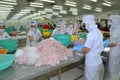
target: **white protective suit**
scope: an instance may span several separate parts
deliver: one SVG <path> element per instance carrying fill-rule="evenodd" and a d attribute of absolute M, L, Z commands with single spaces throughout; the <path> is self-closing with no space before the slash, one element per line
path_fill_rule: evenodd
<path fill-rule="evenodd" d="M 52 35 L 50 36 L 55 36 L 57 34 L 64 34 L 65 33 L 63 27 L 64 26 L 62 22 L 59 22 L 55 25 L 57 26 L 53 31 Z"/>
<path fill-rule="evenodd" d="M 66 33 L 70 35 L 74 34 L 75 32 L 76 34 L 76 29 L 72 21 L 71 21 L 68 23 L 69 24 L 64 27 L 65 34 Z"/>
<path fill-rule="evenodd" d="M 10 37 L 8 33 L 3 30 L 5 29 L 0 29 L 0 40 L 3 40 L 10 39 Z"/>
<path fill-rule="evenodd" d="M 90 48 L 90 50 L 85 56 L 85 77 L 84 75 L 85 79 L 86 80 L 103 80 L 104 70 L 103 64 L 102 62 L 101 53 L 103 50 L 103 36 L 99 29 L 98 30 L 96 23 L 95 25 L 94 16 L 92 15 L 88 15 L 83 17 L 83 22 L 81 22 L 86 24 L 86 29 L 90 32 L 87 34 L 87 38 L 84 46 L 88 48 Z"/>
<path fill-rule="evenodd" d="M 30 28 L 30 29 L 27 34 L 26 46 L 33 46 L 37 44 L 39 40 L 42 35 L 40 31 L 37 29 L 35 31 L 35 28 Z M 29 37 L 30 36 L 34 37 L 33 38 L 33 42 L 30 42 Z M 32 23 L 30 24 L 32 25 L 38 25 L 34 22 Z"/>
<path fill-rule="evenodd" d="M 111 15 L 110 18 L 112 20 L 111 24 L 110 33 L 110 38 L 112 43 L 116 43 L 117 45 L 116 46 L 111 48 L 110 50 L 109 59 L 109 80 L 120 80 L 120 16 L 118 15 Z"/>

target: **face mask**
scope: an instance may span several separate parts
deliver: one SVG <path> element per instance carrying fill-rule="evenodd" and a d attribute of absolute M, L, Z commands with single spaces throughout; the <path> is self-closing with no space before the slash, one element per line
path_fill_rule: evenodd
<path fill-rule="evenodd" d="M 30 30 L 35 31 L 36 29 L 35 28 L 31 28 Z"/>
<path fill-rule="evenodd" d="M 68 25 L 72 28 L 74 26 L 72 25 Z"/>
<path fill-rule="evenodd" d="M 4 33 L 4 29 L 0 29 L 0 33 Z"/>

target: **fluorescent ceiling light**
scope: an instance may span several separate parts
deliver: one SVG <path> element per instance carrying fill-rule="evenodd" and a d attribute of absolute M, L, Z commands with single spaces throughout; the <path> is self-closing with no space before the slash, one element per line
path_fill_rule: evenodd
<path fill-rule="evenodd" d="M 55 1 L 49 0 L 40 0 L 40 1 L 52 3 L 55 3 Z"/>
<path fill-rule="evenodd" d="M 36 11 L 37 10 L 33 7 L 25 7 L 25 9 L 32 11 Z"/>
<path fill-rule="evenodd" d="M 70 8 L 70 11 L 78 11 L 78 9 L 76 8 Z"/>
<path fill-rule="evenodd" d="M 7 12 L 5 13 L 9 12 L 8 13 L 11 11 L 1 11 L 0 9 L 0 12 Z"/>
<path fill-rule="evenodd" d="M 59 13 L 57 12 L 53 12 L 53 15 L 59 15 Z"/>
<path fill-rule="evenodd" d="M 0 7 L 6 7 L 13 8 L 13 6 L 11 5 L 0 4 Z"/>
<path fill-rule="evenodd" d="M 54 5 L 53 8 L 54 9 L 62 10 L 63 8 L 63 6 L 58 5 Z"/>
<path fill-rule="evenodd" d="M 67 14 L 67 11 L 60 11 L 61 14 Z"/>
<path fill-rule="evenodd" d="M 27 9 L 23 9 L 25 10 L 21 10 L 21 12 L 29 12 L 31 10 Z"/>
<path fill-rule="evenodd" d="M 32 7 L 39 7 L 43 8 L 43 6 L 37 5 L 29 5 Z"/>
<path fill-rule="evenodd" d="M 83 9 L 86 9 L 91 10 L 92 8 L 92 7 L 88 5 L 85 5 L 84 4 Z"/>
<path fill-rule="evenodd" d="M 15 0 L 5 0 L 3 1 L 15 2 L 17 1 Z"/>
<path fill-rule="evenodd" d="M 83 9 L 86 9 L 91 10 L 91 8 L 83 7 Z"/>
<path fill-rule="evenodd" d="M 96 8 L 95 11 L 100 12 L 102 12 L 102 9 L 100 8 Z"/>
<path fill-rule="evenodd" d="M 66 1 L 66 3 L 76 5 L 76 2 L 70 1 Z"/>
<path fill-rule="evenodd" d="M 9 2 L 0 1 L 0 3 L 12 5 L 17 5 L 17 3 Z"/>
<path fill-rule="evenodd" d="M 89 1 L 97 2 L 97 0 L 91 0 Z"/>
<path fill-rule="evenodd" d="M 103 5 L 111 7 L 110 6 L 112 5 L 107 3 L 102 3 Z"/>
<path fill-rule="evenodd" d="M 14 9 L 12 8 L 0 7 L 0 10 L 9 10 Z"/>
<path fill-rule="evenodd" d="M 44 11 L 47 12 L 53 12 L 53 10 L 51 9 L 45 8 Z"/>
<path fill-rule="evenodd" d="M 110 1 L 105 1 L 105 3 L 112 4 Z"/>
<path fill-rule="evenodd" d="M 43 5 L 43 3 L 32 2 L 29 4 L 36 5 Z"/>
<path fill-rule="evenodd" d="M 41 14 L 46 14 L 46 12 L 44 11 L 37 11 Z"/>
<path fill-rule="evenodd" d="M 62 8 L 64 7 L 59 5 L 55 5 L 53 7 L 58 8 Z"/>
<path fill-rule="evenodd" d="M 65 5 L 72 6 L 72 7 L 76 7 L 76 5 L 74 4 L 65 3 Z"/>

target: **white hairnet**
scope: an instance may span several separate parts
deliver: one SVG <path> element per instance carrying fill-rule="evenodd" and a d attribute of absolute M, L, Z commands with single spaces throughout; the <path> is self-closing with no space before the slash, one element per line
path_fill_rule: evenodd
<path fill-rule="evenodd" d="M 34 21 L 30 22 L 30 25 L 36 25 L 38 24 Z"/>
<path fill-rule="evenodd" d="M 116 28 L 119 27 L 120 29 L 120 15 L 112 15 L 108 18 L 111 19 L 111 26 L 112 28 Z"/>
<path fill-rule="evenodd" d="M 57 26 L 61 26 L 62 27 L 63 26 L 62 22 L 59 22 L 55 25 Z"/>
<path fill-rule="evenodd" d="M 0 23 L 0 26 L 4 26 L 4 23 Z"/>
<path fill-rule="evenodd" d="M 97 25 L 95 24 L 94 15 L 87 15 L 83 17 L 82 22 L 83 24 L 84 22 L 86 26 L 84 27 L 89 31 L 90 31 L 95 28 L 97 28 Z"/>

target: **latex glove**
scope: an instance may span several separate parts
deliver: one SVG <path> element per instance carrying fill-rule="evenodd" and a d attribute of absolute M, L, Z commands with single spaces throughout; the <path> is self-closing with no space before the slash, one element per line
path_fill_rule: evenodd
<path fill-rule="evenodd" d="M 82 51 L 82 50 L 84 47 L 84 45 L 82 43 L 81 45 L 75 46 L 73 47 L 73 51 L 83 52 Z"/>
<path fill-rule="evenodd" d="M 35 42 L 32 41 L 31 44 L 31 46 L 35 46 Z"/>
<path fill-rule="evenodd" d="M 111 40 L 107 39 L 103 42 L 104 47 L 108 47 L 110 45 L 110 41 Z"/>

